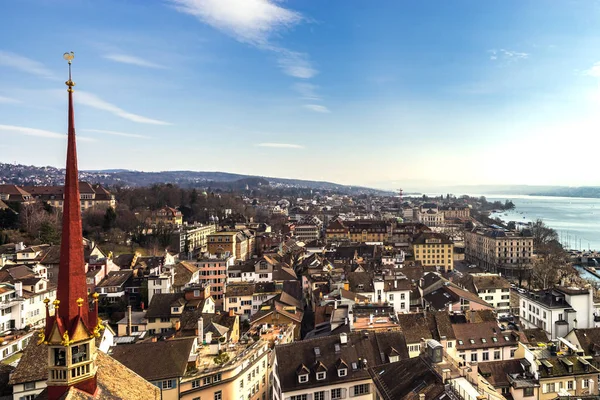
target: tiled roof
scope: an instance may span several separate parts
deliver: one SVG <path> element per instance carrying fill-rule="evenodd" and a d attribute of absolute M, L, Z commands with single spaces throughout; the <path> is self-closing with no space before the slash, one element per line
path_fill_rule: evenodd
<path fill-rule="evenodd" d="M 519 335 L 510 331 L 501 331 L 497 322 L 484 322 L 480 323 L 473 323 L 453 324 L 453 329 L 457 340 L 458 340 L 456 348 L 460 350 L 469 349 L 494 348 L 508 346 L 517 346 L 520 339 Z"/>
<path fill-rule="evenodd" d="M 130 345 L 122 345 L 111 348 L 110 353 L 112 357 L 148 381 L 154 381 L 171 378 L 180 377 L 185 374 L 189 357 L 196 339 L 195 337 L 175 339 L 153 342 L 147 342 Z M 160 362 L 157 362 L 157 355 L 160 355 Z"/>
<path fill-rule="evenodd" d="M 60 400 L 117 400 L 132 399 L 157 400 L 161 399 L 161 392 L 158 388 L 118 361 L 102 352 L 98 352 L 97 361 L 98 370 L 97 375 L 98 392 L 94 395 L 91 395 L 72 387 L 67 392 Z M 47 388 L 35 398 L 38 400 L 48 400 Z M 118 347 L 131 347 L 136 345 L 126 345 Z M 44 362 L 44 366 L 47 361 L 47 353 Z"/>
<path fill-rule="evenodd" d="M 373 292 L 374 289 L 371 274 L 366 272 L 351 272 L 347 274 L 347 278 L 349 282 L 349 287 L 351 291 L 356 293 Z"/>
<path fill-rule="evenodd" d="M 507 374 L 523 373 L 523 368 L 519 359 L 510 360 L 486 362 L 478 364 L 479 372 L 490 384 L 497 388 L 500 387 L 505 387 L 509 386 L 509 382 Z"/>
<path fill-rule="evenodd" d="M 251 296 L 255 291 L 255 283 L 235 283 L 227 285 L 225 296 L 227 297 L 240 296 Z"/>
<path fill-rule="evenodd" d="M 574 332 L 578 340 L 582 350 L 588 355 L 595 356 L 598 351 L 600 351 L 600 328 L 592 328 L 588 329 L 574 329 Z"/>
<path fill-rule="evenodd" d="M 347 334 L 347 344 L 340 344 L 340 335 L 322 337 L 276 346 L 275 351 L 278 362 L 278 371 L 282 391 L 286 392 L 332 385 L 337 383 L 368 379 L 370 376 L 365 366 L 376 366 L 389 362 L 388 356 L 393 348 L 399 351 L 401 359 L 409 358 L 404 337 L 401 332 L 373 332 L 369 334 L 357 333 Z M 297 370 L 302 364 L 309 369 L 309 381 L 301 384 L 298 379 Z M 328 370 L 325 380 L 317 381 L 315 369 L 320 361 Z M 348 367 L 347 375 L 339 378 L 336 365 L 342 360 Z"/>
<path fill-rule="evenodd" d="M 109 272 L 107 276 L 96 286 L 98 287 L 119 287 L 123 285 L 127 280 L 133 276 L 133 270 L 121 270 L 119 271 L 113 271 Z"/>
<path fill-rule="evenodd" d="M 431 313 L 424 314 L 422 313 L 411 313 L 409 314 L 398 314 L 398 323 L 405 336 L 407 344 L 419 343 L 421 339 L 434 339 L 439 340 L 439 338 L 434 335 L 437 331 L 435 324 L 435 316 Z"/>
<path fill-rule="evenodd" d="M 171 306 L 175 301 L 184 297 L 184 293 L 160 293 L 158 294 L 154 294 L 150 303 L 147 310 L 146 317 L 149 318 L 165 318 L 170 317 L 171 313 Z"/>
<path fill-rule="evenodd" d="M 445 397 L 445 386 L 441 379 L 427 363 L 425 359 L 421 357 L 417 357 L 396 362 L 380 365 L 373 368 L 369 368 L 369 372 L 383 400 L 407 400 L 418 399 L 419 395 L 423 394 L 427 400 L 433 400 Z"/>
<path fill-rule="evenodd" d="M 190 282 L 193 276 L 193 274 L 197 272 L 199 268 L 193 264 L 185 261 L 182 261 L 175 265 L 174 270 L 175 270 L 175 274 L 173 286 L 180 287 L 184 286 Z"/>
<path fill-rule="evenodd" d="M 11 376 L 9 382 L 11 385 L 22 384 L 28 382 L 45 381 L 48 377 L 47 362 L 48 364 L 48 346 L 41 344 L 39 344 L 35 334 L 28 344 L 15 370 Z"/>

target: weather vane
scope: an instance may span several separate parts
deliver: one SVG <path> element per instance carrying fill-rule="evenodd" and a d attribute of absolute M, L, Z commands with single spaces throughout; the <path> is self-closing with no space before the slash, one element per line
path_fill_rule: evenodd
<path fill-rule="evenodd" d="M 63 58 L 68 61 L 69 69 L 69 78 L 67 82 L 65 82 L 68 87 L 69 87 L 68 91 L 73 91 L 72 87 L 76 84 L 72 81 L 71 76 L 71 67 L 72 61 L 74 58 L 74 53 L 72 52 L 66 52 L 68 53 L 64 53 Z"/>

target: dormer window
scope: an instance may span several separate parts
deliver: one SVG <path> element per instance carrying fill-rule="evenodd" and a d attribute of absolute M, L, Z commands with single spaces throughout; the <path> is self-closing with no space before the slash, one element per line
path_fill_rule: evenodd
<path fill-rule="evenodd" d="M 474 344 L 476 342 L 472 339 L 469 340 L 470 344 Z"/>
<path fill-rule="evenodd" d="M 499 340 L 495 337 L 492 338 L 492 339 L 494 343 L 498 341 Z"/>
<path fill-rule="evenodd" d="M 299 381 L 300 383 L 304 383 L 308 381 L 308 374 L 301 374 L 303 375 L 299 375 Z"/>
<path fill-rule="evenodd" d="M 463 341 L 462 340 L 458 340 L 458 344 L 461 345 L 463 345 Z"/>
<path fill-rule="evenodd" d="M 326 372 L 317 372 L 316 377 L 317 380 L 324 380 L 326 377 Z"/>
<path fill-rule="evenodd" d="M 341 368 L 343 369 L 338 369 L 338 375 L 339 377 L 343 377 L 347 375 L 347 368 Z"/>
<path fill-rule="evenodd" d="M 488 341 L 484 338 L 481 339 L 482 343 L 486 343 Z"/>

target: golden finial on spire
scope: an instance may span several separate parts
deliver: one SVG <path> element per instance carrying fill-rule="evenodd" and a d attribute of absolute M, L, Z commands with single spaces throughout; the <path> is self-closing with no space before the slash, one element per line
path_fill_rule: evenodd
<path fill-rule="evenodd" d="M 45 298 L 43 301 L 43 302 L 47 308 L 49 307 L 50 299 L 49 298 Z"/>
<path fill-rule="evenodd" d="M 63 58 L 68 61 L 69 69 L 69 79 L 65 83 L 68 87 L 68 91 L 72 92 L 73 91 L 72 87 L 76 84 L 72 81 L 71 76 L 71 67 L 72 61 L 74 58 L 74 53 L 72 52 L 66 52 L 68 53 L 64 53 Z"/>
<path fill-rule="evenodd" d="M 60 300 L 57 299 L 53 301 L 53 304 L 56 310 L 57 309 L 59 308 Z"/>
<path fill-rule="evenodd" d="M 80 307 L 83 305 L 84 301 L 82 298 L 78 298 L 76 301 L 76 302 L 79 308 Z"/>
<path fill-rule="evenodd" d="M 94 302 L 98 302 L 99 294 L 96 292 L 95 292 L 91 295 L 92 297 Z"/>

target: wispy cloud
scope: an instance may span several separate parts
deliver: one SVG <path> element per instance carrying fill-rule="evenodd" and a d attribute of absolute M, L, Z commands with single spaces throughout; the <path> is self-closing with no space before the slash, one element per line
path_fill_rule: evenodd
<path fill-rule="evenodd" d="M 308 55 L 283 48 L 272 43 L 271 37 L 280 32 L 291 28 L 307 20 L 301 13 L 282 7 L 277 0 L 170 0 L 177 10 L 193 16 L 239 41 L 266 51 L 277 53 L 279 67 L 287 74 L 294 77 L 305 79 L 312 77 L 318 73 L 311 65 Z"/>
<path fill-rule="evenodd" d="M 22 101 L 12 98 L 1 96 L 0 97 L 0 104 L 13 104 L 22 103 Z"/>
<path fill-rule="evenodd" d="M 79 102 L 90 107 L 109 112 L 119 117 L 138 123 L 158 125 L 171 125 L 171 123 L 164 121 L 150 118 L 128 112 L 111 103 L 105 101 L 93 94 L 79 91 L 77 97 Z"/>
<path fill-rule="evenodd" d="M 314 104 L 307 104 L 303 106 L 305 108 L 312 111 L 322 113 L 330 113 L 331 111 L 326 107 L 322 105 Z"/>
<path fill-rule="evenodd" d="M 43 64 L 29 58 L 10 52 L 0 50 L 0 66 L 4 66 L 42 77 L 49 78 L 53 76 L 52 72 L 46 68 Z"/>
<path fill-rule="evenodd" d="M 109 130 L 89 129 L 82 129 L 81 131 L 93 133 L 107 134 L 110 135 L 126 137 L 137 138 L 147 139 L 150 137 L 143 135 L 130 133 L 114 131 Z"/>
<path fill-rule="evenodd" d="M 520 52 L 504 49 L 493 49 L 488 51 L 490 55 L 490 60 L 494 61 L 499 60 L 512 61 L 516 61 L 525 59 L 529 58 L 529 54 L 524 52 Z"/>
<path fill-rule="evenodd" d="M 0 125 L 0 132 L 7 132 L 13 134 L 32 136 L 54 139 L 61 139 L 65 140 L 67 137 L 67 135 L 50 131 L 32 128 L 19 126 L 7 125 Z M 95 141 L 95 139 L 91 138 L 78 136 L 78 141 Z"/>
<path fill-rule="evenodd" d="M 600 62 L 597 62 L 590 68 L 584 71 L 583 72 L 584 75 L 592 76 L 593 77 L 600 78 Z"/>
<path fill-rule="evenodd" d="M 306 146 L 296 144 L 282 143 L 261 143 L 256 145 L 258 147 L 279 148 L 302 149 L 306 148 L 304 147 Z"/>
<path fill-rule="evenodd" d="M 167 67 L 142 58 L 125 54 L 113 53 L 102 56 L 106 59 L 117 62 L 127 64 L 148 68 L 161 69 L 166 69 Z"/>
<path fill-rule="evenodd" d="M 321 100 L 321 97 L 317 93 L 318 86 L 313 84 L 307 83 L 296 83 L 292 86 L 294 90 L 300 94 L 302 99 L 309 100 Z"/>

